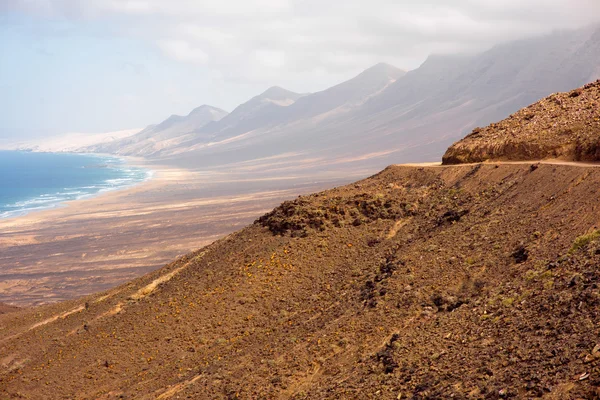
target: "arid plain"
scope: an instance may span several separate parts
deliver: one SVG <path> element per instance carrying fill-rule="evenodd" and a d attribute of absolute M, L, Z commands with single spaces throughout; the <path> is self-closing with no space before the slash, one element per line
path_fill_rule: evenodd
<path fill-rule="evenodd" d="M 317 179 L 311 174 L 299 174 L 276 179 L 265 175 L 257 176 L 247 171 L 191 171 L 164 166 L 147 166 L 155 172 L 152 179 L 129 189 L 104 193 L 94 198 L 70 202 L 59 208 L 31 213 L 22 217 L 0 220 L 0 302 L 20 306 L 38 305 L 70 299 L 111 288 L 162 266 L 176 257 L 202 247 L 227 234 L 240 229 L 284 200 L 347 180 L 323 176 Z M 357 170 L 348 180 L 365 173 Z"/>

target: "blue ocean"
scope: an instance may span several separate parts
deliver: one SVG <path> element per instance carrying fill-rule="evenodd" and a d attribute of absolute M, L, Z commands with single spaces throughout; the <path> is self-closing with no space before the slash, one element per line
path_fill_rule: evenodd
<path fill-rule="evenodd" d="M 0 151 L 0 219 L 23 215 L 32 211 L 57 207 L 66 201 L 80 199 L 93 196 L 99 193 L 131 186 L 150 178 L 151 172 L 145 169 L 127 165 L 123 160 L 115 157 L 81 154 L 57 153 L 44 153 L 9 151 Z"/>

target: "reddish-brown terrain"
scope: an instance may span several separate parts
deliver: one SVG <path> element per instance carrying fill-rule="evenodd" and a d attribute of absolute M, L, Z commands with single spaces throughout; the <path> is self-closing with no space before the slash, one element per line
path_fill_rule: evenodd
<path fill-rule="evenodd" d="M 502 399 L 506 398 L 593 399 L 600 397 L 600 202 L 600 168 L 592 165 L 559 165 L 535 162 L 442 166 L 392 166 L 366 180 L 286 202 L 248 227 L 123 286 L 77 300 L 0 315 L 0 392 L 7 398 L 42 399 L 356 399 Z"/>
<path fill-rule="evenodd" d="M 330 186 L 332 181 L 322 177 L 308 182 L 301 176 L 285 180 L 263 180 L 245 175 L 237 176 L 227 173 L 202 173 L 161 168 L 152 180 L 131 189 L 107 193 L 94 198 L 71 202 L 68 206 L 29 214 L 21 217 L 0 220 L 0 302 L 26 307 L 73 299 L 115 287 L 159 268 L 173 260 L 243 227 L 284 200 Z"/>
<path fill-rule="evenodd" d="M 0 303 L 0 315 L 3 314 L 5 314 L 11 312 L 17 311 L 18 309 L 17 307 L 9 305 L 2 303 Z"/>
<path fill-rule="evenodd" d="M 567 93 L 554 94 L 512 115 L 507 119 L 484 128 L 477 128 L 469 135 L 449 148 L 443 158 L 443 164 L 453 164 L 479 162 L 490 160 L 528 160 L 557 159 L 573 161 L 600 161 L 600 80 Z"/>

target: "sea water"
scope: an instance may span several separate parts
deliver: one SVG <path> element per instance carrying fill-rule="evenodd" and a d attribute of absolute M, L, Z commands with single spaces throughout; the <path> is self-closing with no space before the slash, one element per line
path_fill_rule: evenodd
<path fill-rule="evenodd" d="M 57 207 L 67 201 L 76 200 L 93 196 L 103 192 L 120 189 L 134 185 L 151 177 L 151 171 L 141 168 L 128 165 L 125 161 L 117 157 L 83 154 L 23 152 L 15 151 L 0 151 L 0 218 L 7 218 L 23 215 L 32 211 Z"/>

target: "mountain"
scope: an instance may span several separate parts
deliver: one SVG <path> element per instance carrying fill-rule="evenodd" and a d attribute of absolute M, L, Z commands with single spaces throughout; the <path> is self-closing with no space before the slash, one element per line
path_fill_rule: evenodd
<path fill-rule="evenodd" d="M 190 168 L 224 168 L 233 169 L 250 165 L 254 168 L 284 173 L 299 168 L 317 171 L 350 168 L 372 171 L 394 162 L 424 161 L 439 158 L 449 145 L 475 128 L 506 117 L 517 110 L 554 92 L 570 90 L 598 77 L 600 60 L 600 26 L 585 29 L 559 32 L 545 36 L 502 44 L 480 54 L 464 55 L 435 55 L 428 58 L 421 67 L 406 73 L 384 64 L 373 67 L 352 80 L 324 91 L 302 97 L 286 107 L 277 107 L 264 111 L 249 124 L 233 122 L 225 126 L 207 126 L 201 136 L 182 143 L 177 149 L 166 149 L 155 156 L 162 161 Z"/>
<path fill-rule="evenodd" d="M 161 130 L 151 126 L 131 141 L 126 140 L 99 147 L 82 149 L 149 157 L 161 162 L 191 168 L 245 168 L 250 165 L 257 170 L 285 173 L 296 168 L 321 170 L 350 168 L 372 171 L 394 162 L 424 161 L 439 158 L 449 145 L 475 128 L 504 118 L 529 104 L 556 92 L 570 90 L 600 77 L 600 25 L 573 31 L 563 31 L 544 36 L 502 44 L 482 53 L 467 55 L 432 55 L 418 68 L 407 73 L 387 64 L 378 64 L 350 80 L 318 93 L 303 95 L 275 87 L 241 105 L 229 115 L 206 124 L 194 123 L 181 127 L 173 125 L 168 131 L 167 139 L 159 139 Z"/>
<path fill-rule="evenodd" d="M 211 106 L 203 105 L 193 110 L 186 116 L 172 115 L 168 119 L 157 125 L 152 125 L 133 136 L 120 140 L 86 147 L 79 150 L 86 152 L 109 153 L 121 155 L 140 156 L 148 156 L 160 151 L 161 149 L 173 146 L 187 139 L 190 135 L 194 135 L 196 131 L 211 122 L 220 120 L 227 115 L 227 112 Z"/>
<path fill-rule="evenodd" d="M 407 74 L 355 112 L 354 118 L 335 129 L 339 132 L 344 132 L 343 143 L 349 143 L 346 149 L 339 149 L 349 156 L 382 152 L 388 153 L 372 163 L 381 167 L 391 162 L 432 160 L 441 156 L 448 145 L 465 135 L 477 126 L 483 126 L 506 117 L 520 109 L 552 93 L 574 89 L 598 77 L 600 61 L 600 26 L 580 30 L 559 32 L 546 36 L 502 44 L 480 54 L 470 55 L 439 55 L 429 57 L 421 67 Z M 324 131 L 321 136 L 329 136 Z"/>
<path fill-rule="evenodd" d="M 388 64 L 380 63 L 366 70 L 354 78 L 350 80 L 318 93 L 300 99 L 293 107 L 288 107 L 286 115 L 289 122 L 321 115 L 341 107 L 355 107 L 360 105 L 377 95 L 391 84 L 406 74 L 406 72 Z"/>
<path fill-rule="evenodd" d="M 338 126 L 331 120 L 345 119 L 350 118 L 356 109 L 403 76 L 405 72 L 387 64 L 378 64 L 350 80 L 323 91 L 299 97 L 294 103 L 284 106 L 271 103 L 250 116 L 244 113 L 245 118 L 241 121 L 232 117 L 225 118 L 217 124 L 212 124 L 203 128 L 199 137 L 183 143 L 175 149 L 168 149 L 156 155 L 164 161 L 192 168 L 203 167 L 215 167 L 229 163 L 242 163 L 258 159 L 277 157 L 286 159 L 286 163 L 295 163 L 298 158 L 297 153 L 303 159 L 306 152 L 304 146 L 314 144 L 318 147 L 323 137 L 315 138 L 313 133 L 320 128 L 329 127 L 333 129 Z M 253 104 L 265 94 L 249 101 Z M 245 110 L 249 108 L 247 103 L 239 107 Z M 291 153 L 297 156 L 288 157 Z"/>
<path fill-rule="evenodd" d="M 241 121 L 254 116 L 258 112 L 266 107 L 273 106 L 286 107 L 294 103 L 304 95 L 292 92 L 277 86 L 270 88 L 261 94 L 253 98 L 236 108 L 231 114 L 229 123 L 236 121 Z"/>
<path fill-rule="evenodd" d="M 451 146 L 446 152 L 443 158 L 444 164 L 451 164 L 500 160 L 554 159 L 595 162 L 600 161 L 600 148 L 598 140 L 600 136 L 600 80 L 567 93 L 554 94 L 512 115 L 507 119 L 484 128 L 478 128 L 465 138 Z"/>
<path fill-rule="evenodd" d="M 257 140 L 262 141 L 268 136 L 267 132 L 279 129 L 287 129 L 290 125 L 310 123 L 311 118 L 316 118 L 331 112 L 347 112 L 363 103 L 406 73 L 388 64 L 378 64 L 348 81 L 321 92 L 310 94 L 298 94 L 279 87 L 273 87 L 238 107 L 224 118 L 197 128 L 192 135 L 185 136 L 185 140 L 179 140 L 159 149 L 154 146 L 146 147 L 146 151 L 134 153 L 130 147 L 124 146 L 117 151 L 123 155 L 141 155 L 157 157 L 174 157 L 179 160 L 187 155 L 196 160 L 195 151 L 216 150 L 209 158 L 218 158 L 219 148 L 230 146 L 225 151 L 237 151 L 236 143 Z M 140 139 L 152 142 L 155 133 L 152 128 Z M 124 144 L 116 143 L 114 148 Z"/>
<path fill-rule="evenodd" d="M 418 69 L 410 73 L 372 101 L 362 113 L 369 115 L 384 110 L 394 118 L 390 123 L 404 123 L 412 119 L 432 119 L 432 115 L 443 113 L 455 120 L 486 125 L 491 122 L 500 119 L 541 98 L 555 92 L 571 90 L 599 77 L 597 67 L 600 63 L 600 25 L 580 30 L 558 32 L 551 35 L 499 45 L 481 54 L 470 56 L 432 56 Z"/>
<path fill-rule="evenodd" d="M 271 87 L 266 91 L 234 109 L 228 116 L 217 122 L 208 125 L 199 130 L 198 134 L 190 137 L 185 141 L 179 144 L 174 148 L 166 149 L 161 152 L 161 155 L 184 153 L 192 151 L 199 145 L 204 145 L 211 142 L 216 141 L 230 140 L 238 135 L 251 133 L 255 129 L 275 124 L 279 121 L 284 109 L 292 105 L 299 99 L 306 95 L 292 92 L 279 87 Z"/>
<path fill-rule="evenodd" d="M 392 166 L 362 181 L 285 202 L 246 228 L 125 285 L 78 300 L 12 312 L 0 316 L 0 392 L 8 398 L 131 398 L 154 399 L 187 398 L 234 399 L 276 398 L 303 399 L 347 398 L 366 399 L 514 398 L 591 399 L 600 396 L 600 271 L 600 235 L 595 194 L 600 184 L 600 167 L 584 164 L 555 164 L 520 158 L 522 162 L 448 166 Z M 582 94 L 590 88 L 582 88 L 579 96 L 559 95 L 584 100 L 578 106 L 553 109 L 557 121 L 565 121 L 563 135 L 577 141 L 580 111 L 596 107 L 598 99 Z M 540 129 L 530 138 L 541 141 L 545 134 Z M 524 127 L 531 121 L 520 119 Z"/>
<path fill-rule="evenodd" d="M 378 64 L 350 80 L 321 92 L 305 95 L 296 95 L 295 101 L 273 101 L 268 98 L 274 94 L 279 95 L 275 98 L 291 98 L 290 92 L 281 93 L 283 89 L 273 88 L 239 107 L 231 116 L 220 123 L 208 126 L 203 131 L 203 135 L 188 142 L 182 143 L 177 153 L 192 153 L 196 150 L 211 152 L 210 159 L 218 158 L 228 160 L 229 156 L 220 154 L 220 149 L 225 145 L 225 151 L 235 151 L 234 160 L 239 161 L 250 158 L 254 153 L 250 151 L 247 155 L 239 154 L 239 143 L 267 142 L 268 152 L 273 148 L 274 143 L 269 143 L 273 133 L 280 137 L 282 133 L 288 138 L 296 125 L 305 128 L 310 124 L 313 118 L 320 118 L 328 113 L 346 112 L 375 95 L 404 74 L 405 72 L 387 64 Z M 167 151 L 160 154 L 164 156 L 172 155 Z M 211 136 L 211 141 L 205 140 L 205 136 Z"/>

